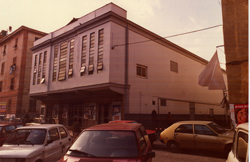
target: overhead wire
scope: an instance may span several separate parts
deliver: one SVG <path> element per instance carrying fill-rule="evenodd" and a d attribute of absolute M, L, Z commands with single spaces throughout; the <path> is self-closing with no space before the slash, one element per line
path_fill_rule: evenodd
<path fill-rule="evenodd" d="M 177 34 L 169 36 L 159 38 L 155 39 L 151 39 L 143 41 L 134 42 L 132 43 L 128 43 L 128 45 L 136 44 L 140 43 L 144 43 L 145 42 L 158 40 L 163 39 L 174 37 L 184 35 L 193 33 L 206 30 L 214 28 L 221 26 L 223 25 L 221 24 L 219 25 L 217 25 L 201 29 L 188 32 Z M 113 45 L 112 48 L 113 49 L 118 46 L 123 46 L 127 44 L 119 44 L 117 45 Z"/>

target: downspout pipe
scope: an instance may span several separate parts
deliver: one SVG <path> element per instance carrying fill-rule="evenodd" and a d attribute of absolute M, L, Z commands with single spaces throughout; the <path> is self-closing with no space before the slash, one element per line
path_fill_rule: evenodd
<path fill-rule="evenodd" d="M 127 23 L 125 30 L 125 77 L 124 75 L 125 89 L 124 98 L 125 102 L 124 107 L 125 111 L 123 112 L 127 112 L 128 110 L 129 101 L 128 92 L 128 25 Z"/>

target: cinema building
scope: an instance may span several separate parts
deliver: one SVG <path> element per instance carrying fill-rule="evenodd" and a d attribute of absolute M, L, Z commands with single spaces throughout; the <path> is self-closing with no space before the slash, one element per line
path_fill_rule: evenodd
<path fill-rule="evenodd" d="M 68 126 L 72 126 L 73 122 L 77 120 L 84 128 L 93 125 L 107 122 L 111 120 L 119 120 L 124 119 L 131 120 L 135 120 L 142 123 L 147 127 L 152 127 L 151 117 L 152 111 L 156 111 L 159 125 L 164 125 L 168 112 L 171 112 L 173 121 L 207 119 L 222 122 L 225 120 L 225 109 L 221 108 L 220 103 L 223 98 L 223 92 L 220 90 L 209 90 L 198 85 L 198 76 L 209 62 L 200 57 L 163 38 L 127 19 L 127 11 L 112 3 L 110 3 L 80 18 L 74 18 L 65 26 L 53 32 L 34 42 L 32 49 L 33 53 L 30 87 L 30 97 L 34 99 L 40 100 L 43 104 L 41 108 L 42 112 L 45 116 L 54 118 L 57 122 Z M 226 73 L 223 71 L 224 80 L 226 81 Z"/>

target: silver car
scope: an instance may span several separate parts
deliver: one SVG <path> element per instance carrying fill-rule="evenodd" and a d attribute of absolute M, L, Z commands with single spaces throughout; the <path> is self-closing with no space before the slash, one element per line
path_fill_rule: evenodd
<path fill-rule="evenodd" d="M 5 142 L 1 148 L 0 146 L 0 162 L 10 162 L 14 161 L 23 162 L 51 162 L 56 161 L 63 157 L 66 152 L 72 144 L 72 139 L 69 133 L 65 127 L 60 124 L 45 124 L 41 125 L 36 125 L 17 128 L 9 137 Z"/>

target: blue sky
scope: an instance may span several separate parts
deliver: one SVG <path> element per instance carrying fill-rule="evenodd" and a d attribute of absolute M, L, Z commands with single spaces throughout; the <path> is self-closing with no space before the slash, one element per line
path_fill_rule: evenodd
<path fill-rule="evenodd" d="M 0 30 L 6 30 L 10 26 L 12 26 L 13 31 L 23 25 L 34 29 L 49 33 L 54 31 L 66 25 L 73 17 L 77 18 L 81 17 L 98 8 L 112 2 L 121 7 L 127 11 L 127 18 L 137 24 L 163 37 L 169 36 L 201 29 L 222 24 L 221 0 L 0 0 Z M 209 61 L 212 57 L 216 50 L 216 46 L 223 45 L 224 43 L 222 26 L 211 29 L 186 35 L 169 38 L 167 39 L 170 41 Z M 225 60 L 224 47 L 220 48 L 217 48 L 219 59 L 221 63 L 221 67 L 225 69 Z"/>

